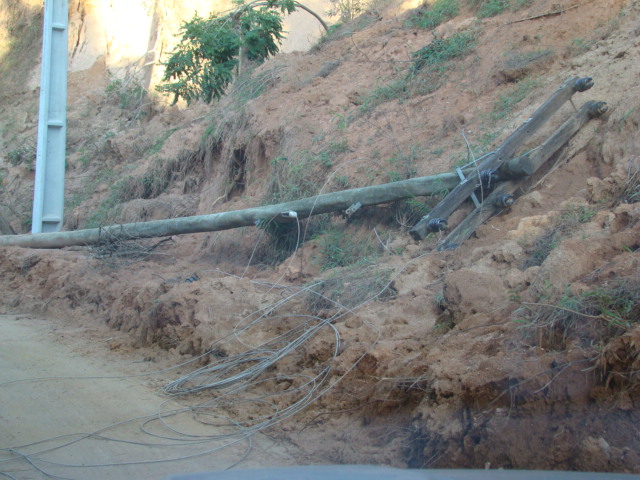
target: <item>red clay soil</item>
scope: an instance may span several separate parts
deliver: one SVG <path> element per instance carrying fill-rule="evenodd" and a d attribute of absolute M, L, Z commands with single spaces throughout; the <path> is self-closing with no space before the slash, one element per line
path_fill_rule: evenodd
<path fill-rule="evenodd" d="M 79 247 L 62 250 L 0 249 L 0 312 L 46 315 L 89 330 L 99 324 L 121 332 L 111 354 L 129 356 L 142 347 L 179 360 L 203 354 L 200 364 L 220 365 L 246 352 L 265 354 L 286 344 L 272 339 L 300 327 L 309 337 L 262 373 L 271 379 L 248 387 L 247 395 L 268 395 L 270 408 L 256 402 L 238 415 L 247 423 L 298 401 L 301 375 L 319 381 L 310 392 L 315 400 L 294 416 L 265 430 L 274 438 L 293 443 L 306 455 L 299 462 L 384 464 L 405 467 L 533 469 L 640 472 L 640 324 L 639 190 L 640 152 L 640 5 L 635 0 L 572 1 L 540 0 L 479 21 L 470 7 L 432 32 L 411 25 L 412 10 L 398 16 L 379 8 L 306 53 L 279 55 L 260 66 L 216 106 L 168 107 L 158 103 L 136 122 L 106 96 L 104 66 L 71 75 L 70 89 L 84 92 L 70 99 L 69 191 L 78 201 L 66 216 L 66 229 L 83 228 L 96 218 L 105 224 L 225 211 L 259 205 L 298 179 L 308 179 L 312 193 L 443 172 L 468 158 L 463 130 L 476 155 L 495 148 L 568 78 L 591 76 L 596 86 L 574 97 L 575 107 L 589 100 L 607 101 L 609 112 L 587 124 L 541 171 L 522 185 L 515 205 L 479 228 L 473 237 L 454 251 L 436 252 L 437 234 L 417 243 L 406 233 L 416 214 L 404 205 L 369 208 L 353 221 L 334 215 L 331 233 L 319 233 L 319 222 L 312 223 L 298 252 L 283 254 L 260 229 L 180 236 L 156 245 L 157 240 L 124 243 L 105 249 Z M 406 75 L 414 52 L 435 40 L 472 30 L 478 43 L 468 56 L 455 60 L 435 80 L 442 86 L 371 103 Z M 4 160 L 3 204 L 26 197 L 33 176 L 24 165 L 11 166 Z M 569 102 L 522 150 L 533 148 L 575 111 Z M 127 200 L 116 210 L 108 202 L 116 179 L 124 180 Z M 159 194 L 135 188 L 157 175 L 167 175 Z M 3 210 L 16 230 L 22 229 L 17 208 Z M 364 259 L 346 267 L 336 257 L 336 251 Z M 88 166 L 83 156 L 90 139 L 96 146 Z M 247 93 L 260 82 L 262 94 Z M 24 103 L 36 100 L 23 92 Z"/>

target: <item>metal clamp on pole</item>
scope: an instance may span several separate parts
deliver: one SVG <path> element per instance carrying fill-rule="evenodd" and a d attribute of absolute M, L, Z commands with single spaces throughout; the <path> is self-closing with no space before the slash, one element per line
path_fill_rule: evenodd
<path fill-rule="evenodd" d="M 480 206 L 480 203 L 475 193 L 472 193 L 470 196 L 476 208 Z M 466 178 L 460 167 L 456 167 L 456 171 L 462 182 L 466 180 Z"/>
<path fill-rule="evenodd" d="M 349 217 L 354 214 L 357 210 L 361 208 L 362 205 L 361 202 L 355 202 L 348 208 L 345 211 L 346 216 Z"/>

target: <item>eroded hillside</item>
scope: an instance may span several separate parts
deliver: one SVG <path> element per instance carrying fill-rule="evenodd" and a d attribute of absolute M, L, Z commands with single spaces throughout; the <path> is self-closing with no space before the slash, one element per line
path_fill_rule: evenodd
<path fill-rule="evenodd" d="M 152 345 L 162 356 L 202 356 L 201 364 L 212 366 L 206 381 L 215 385 L 252 367 L 235 396 L 268 398 L 234 414 L 240 424 L 265 428 L 273 437 L 298 445 L 312 462 L 384 464 L 407 467 L 560 469 L 640 473 L 640 446 L 638 436 L 640 319 L 639 230 L 640 6 L 637 1 L 611 0 L 578 2 L 537 0 L 512 2 L 462 1 L 451 19 L 433 23 L 435 5 L 412 10 L 378 6 L 334 30 L 309 52 L 278 55 L 237 80 L 228 95 L 215 105 L 168 106 L 133 82 L 114 83 L 102 62 L 70 75 L 67 230 L 231 210 L 447 171 L 496 148 L 569 77 L 592 77 L 596 85 L 567 103 L 522 150 L 534 148 L 587 100 L 607 101 L 609 111 L 590 122 L 544 168 L 520 188 L 514 205 L 484 225 L 457 250 L 437 252 L 438 234 L 416 243 L 406 231 L 440 199 L 420 198 L 366 209 L 353 219 L 331 214 L 299 222 L 285 232 L 254 228 L 153 240 L 133 240 L 99 248 L 79 247 L 56 251 L 3 248 L 0 253 L 2 311 L 45 313 L 81 325 L 103 324 L 126 333 L 126 339 L 113 344 L 114 354 Z M 28 201 L 33 168 L 11 140 L 4 140 L 2 206 L 15 231 L 28 230 Z M 22 139 L 34 133 L 36 96 L 27 90 L 14 101 L 27 105 L 18 128 Z M 202 377 L 189 376 L 175 389 L 200 387 Z M 453 226 L 473 207 L 466 205 L 450 219 Z"/>

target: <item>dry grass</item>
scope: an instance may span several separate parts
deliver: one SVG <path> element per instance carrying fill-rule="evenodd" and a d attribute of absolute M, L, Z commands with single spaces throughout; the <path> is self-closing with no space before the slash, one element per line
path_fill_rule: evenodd
<path fill-rule="evenodd" d="M 640 319 L 640 278 L 630 278 L 605 286 L 595 288 L 579 294 L 574 294 L 569 289 L 557 299 L 551 294 L 549 298 L 542 299 L 538 302 L 523 302 L 521 307 L 515 313 L 515 319 L 524 325 L 526 336 L 535 344 L 549 350 L 565 350 L 571 345 L 591 350 L 596 345 L 603 345 L 613 338 L 623 334 L 634 326 Z"/>

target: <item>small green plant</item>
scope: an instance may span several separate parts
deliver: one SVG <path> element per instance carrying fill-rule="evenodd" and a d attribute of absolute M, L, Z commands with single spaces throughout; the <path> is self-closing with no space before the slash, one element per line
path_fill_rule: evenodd
<path fill-rule="evenodd" d="M 376 0 L 367 3 L 361 13 L 350 21 L 342 22 L 339 21 L 333 25 L 327 26 L 317 43 L 312 47 L 311 52 L 317 51 L 330 41 L 347 38 L 351 36 L 355 33 L 362 30 L 370 25 L 380 19 L 380 16 L 374 12 L 371 6 Z"/>
<path fill-rule="evenodd" d="M 283 156 L 277 157 L 271 161 L 272 170 L 271 183 L 263 203 L 270 204 L 295 200 L 316 195 L 322 186 L 322 179 L 326 177 L 327 172 L 333 165 L 338 156 L 349 150 L 347 139 L 342 139 L 333 141 L 311 151 L 307 151 L 297 156 L 295 161 Z"/>
<path fill-rule="evenodd" d="M 536 1 L 534 0 L 516 0 L 513 4 L 513 8 L 514 10 L 518 10 L 532 5 Z"/>
<path fill-rule="evenodd" d="M 577 56 L 585 53 L 593 47 L 595 43 L 593 40 L 582 37 L 576 37 L 571 40 L 570 44 L 566 48 L 566 56 Z"/>
<path fill-rule="evenodd" d="M 523 270 L 533 266 L 540 266 L 558 245 L 560 241 L 561 237 L 560 233 L 554 229 L 550 229 L 541 235 L 535 238 L 531 247 L 525 251 L 529 254 L 529 258 L 524 263 L 522 267 Z"/>
<path fill-rule="evenodd" d="M 11 165 L 14 166 L 22 165 L 29 171 L 33 172 L 36 158 L 36 145 L 24 139 L 18 142 L 21 144 L 7 153 L 7 157 Z"/>
<path fill-rule="evenodd" d="M 411 198 L 412 199 L 402 200 L 395 203 L 395 218 L 400 227 L 407 230 L 412 227 L 423 217 L 428 214 L 432 207 L 426 202 Z"/>
<path fill-rule="evenodd" d="M 91 162 L 91 158 L 90 154 L 83 149 L 80 153 L 81 153 L 81 155 L 78 160 L 78 163 L 84 168 L 88 167 L 89 163 Z"/>
<path fill-rule="evenodd" d="M 122 201 L 121 194 L 127 182 L 119 181 L 112 185 L 107 198 L 101 202 L 99 206 L 95 209 L 85 222 L 85 228 L 97 228 L 113 224 L 120 210 Z"/>
<path fill-rule="evenodd" d="M 502 13 L 509 8 L 510 4 L 509 0 L 488 0 L 483 2 L 478 13 L 478 18 L 486 18 L 496 16 Z"/>
<path fill-rule="evenodd" d="M 234 101 L 236 108 L 243 108 L 248 101 L 258 97 L 267 91 L 278 82 L 278 75 L 284 68 L 284 64 L 274 66 L 259 73 L 249 72 L 243 72 L 234 83 L 233 87 L 230 94 Z"/>
<path fill-rule="evenodd" d="M 500 130 L 483 130 L 478 136 L 470 137 L 469 140 L 469 145 L 465 145 L 456 152 L 449 155 L 449 164 L 453 167 L 462 167 L 466 165 L 473 164 L 474 159 L 477 161 L 486 154 L 493 151 L 494 142 L 500 133 Z"/>
<path fill-rule="evenodd" d="M 337 176 L 333 177 L 333 181 L 336 186 L 339 190 L 343 190 L 348 189 L 350 185 L 348 177 L 345 175 L 339 175 L 341 176 Z"/>
<path fill-rule="evenodd" d="M 147 95 L 147 91 L 142 86 L 139 80 L 134 76 L 129 75 L 122 79 L 112 79 L 105 89 L 108 99 L 117 99 L 120 108 L 130 110 L 140 109 Z"/>
<path fill-rule="evenodd" d="M 297 162 L 291 160 L 287 157 L 281 156 L 271 160 L 272 171 L 271 180 L 267 195 L 262 203 L 266 204 L 270 204 L 290 201 L 311 196 L 318 192 L 318 183 L 309 175 L 313 167 L 309 156 L 304 156 Z"/>
<path fill-rule="evenodd" d="M 411 25 L 423 28 L 432 29 L 454 17 L 459 13 L 460 6 L 458 0 L 437 0 L 425 10 L 418 14 L 412 17 L 409 21 Z"/>
<path fill-rule="evenodd" d="M 412 178 L 418 173 L 415 167 L 415 163 L 419 156 L 419 147 L 415 145 L 410 148 L 408 152 L 402 151 L 387 160 L 389 167 L 386 172 L 389 182 L 394 182 Z"/>
<path fill-rule="evenodd" d="M 296 222 L 284 223 L 277 222 L 272 219 L 258 221 L 258 227 L 266 233 L 266 241 L 262 249 L 258 252 L 259 260 L 268 265 L 275 265 L 283 261 L 288 257 L 301 245 L 303 240 L 301 236 L 304 231 L 304 226 Z"/>
<path fill-rule="evenodd" d="M 443 70 L 445 69 L 444 64 L 448 61 L 468 54 L 476 44 L 476 35 L 471 32 L 460 32 L 446 39 L 441 38 L 437 38 L 429 44 L 413 54 L 413 59 L 412 72 L 415 73 L 424 68 Z"/>
<path fill-rule="evenodd" d="M 364 96 L 360 100 L 360 106 L 357 113 L 362 114 L 367 113 L 384 103 L 396 99 L 403 99 L 408 98 L 410 91 L 409 78 L 405 76 L 404 78 L 395 79 L 389 83 L 381 86 L 375 87 L 372 92 Z"/>
<path fill-rule="evenodd" d="M 358 264 L 361 265 L 370 263 L 373 258 L 377 257 L 379 253 L 376 244 L 368 238 L 361 240 L 354 236 L 346 234 L 344 229 L 335 227 L 325 232 L 320 238 L 320 263 L 323 271 L 339 267 L 345 267 Z"/>

